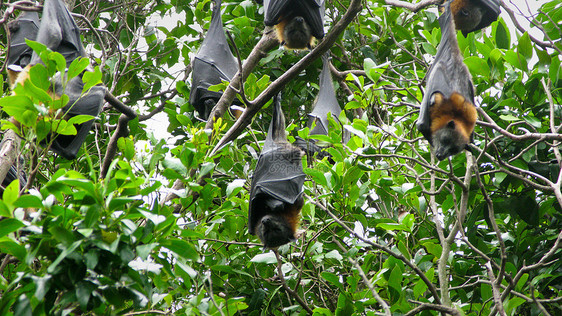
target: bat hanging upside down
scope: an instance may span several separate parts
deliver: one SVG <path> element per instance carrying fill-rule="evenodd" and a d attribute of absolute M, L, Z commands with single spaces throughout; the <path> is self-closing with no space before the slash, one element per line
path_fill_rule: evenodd
<path fill-rule="evenodd" d="M 305 153 L 288 143 L 285 133 L 285 122 L 280 103 L 280 96 L 275 96 L 274 101 L 274 108 L 273 115 L 264 146 L 255 169 L 251 187 L 249 209 L 249 233 L 258 236 L 266 248 L 274 248 L 296 240 L 296 230 L 299 224 L 300 212 L 304 204 L 302 187 L 304 183 L 305 176 L 303 172 L 301 156 Z"/>
<path fill-rule="evenodd" d="M 265 0 L 264 5 L 265 15 L 264 24 L 268 26 L 275 26 L 277 32 L 277 36 L 282 45 L 290 49 L 311 49 L 314 42 L 314 38 L 320 39 L 324 37 L 323 23 L 325 7 L 324 6 L 324 0 Z"/>
<path fill-rule="evenodd" d="M 477 113 L 474 103 L 474 90 L 470 73 L 464 62 L 457 41 L 450 5 L 451 1 L 447 1 L 444 12 L 440 17 L 439 22 L 442 33 L 441 41 L 433 64 L 428 72 L 426 90 L 422 101 L 420 113 L 417 123 L 417 128 L 431 144 L 436 157 L 441 160 L 454 155 L 468 148 L 468 144 L 472 141 L 472 136 L 477 117 Z"/>

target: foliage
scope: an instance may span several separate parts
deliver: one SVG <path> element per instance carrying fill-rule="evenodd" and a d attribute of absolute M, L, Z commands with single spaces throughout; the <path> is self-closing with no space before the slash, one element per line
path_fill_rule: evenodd
<path fill-rule="evenodd" d="M 34 66 L 31 83 L 12 92 L 3 87 L 4 129 L 14 127 L 7 119 L 14 115 L 21 123 L 26 174 L 37 174 L 30 190 L 19 192 L 17 180 L 5 188 L 0 203 L 0 315 L 130 314 L 136 312 L 196 315 L 240 314 L 249 315 L 315 314 L 320 315 L 373 315 L 377 313 L 438 315 L 438 311 L 468 315 L 503 313 L 507 315 L 559 315 L 562 310 L 562 268 L 560 244 L 562 240 L 560 126 L 562 75 L 560 64 L 560 0 L 544 2 L 537 16 L 527 15 L 539 24 L 532 34 L 514 29 L 507 14 L 484 31 L 457 37 L 473 78 L 480 114 L 472 151 L 438 163 L 430 154 L 430 148 L 414 127 L 423 93 L 424 78 L 440 39 L 436 10 L 427 8 L 416 13 L 379 1 L 363 1 L 363 9 L 330 50 L 338 98 L 346 113 L 332 123 L 329 136 L 314 136 L 330 146 L 331 161 L 304 158 L 306 177 L 301 239 L 279 249 L 280 256 L 260 246 L 256 237 L 247 234 L 249 184 L 271 116 L 268 104 L 236 140 L 214 152 L 218 140 L 235 123 L 229 113 L 215 122 L 213 132 L 197 119 L 189 102 L 189 65 L 210 22 L 211 1 L 116 1 L 79 2 L 73 12 L 83 14 L 84 41 L 94 57 L 90 58 L 108 89 L 141 115 L 129 123 L 129 136 L 118 139 L 118 153 L 105 178 L 100 178 L 100 167 L 119 116 L 115 109 L 104 109 L 76 161 L 68 161 L 42 149 L 50 131 L 72 134 L 73 123 L 45 114 L 64 105 L 48 96 L 49 78 L 65 69 L 60 55 L 44 51 L 45 65 Z M 283 104 L 290 141 L 297 135 L 308 139 L 307 116 L 317 92 L 321 60 L 317 60 L 283 88 Z M 249 55 L 263 33 L 263 12 L 259 5 L 249 0 L 223 0 L 223 21 L 243 59 Z M 245 81 L 245 98 L 253 100 L 308 52 L 277 49 L 269 51 Z M 351 1 L 326 1 L 328 26 L 339 20 Z M 168 139 L 156 138 L 163 127 L 152 118 L 157 113 L 158 120 L 167 124 Z M 86 66 L 78 60 L 70 73 L 79 74 Z M 348 143 L 341 144 L 344 129 L 353 135 Z M 169 192 L 178 196 L 162 204 Z M 185 189 L 172 186 L 178 179 Z M 511 5 L 501 10 L 518 10 Z"/>

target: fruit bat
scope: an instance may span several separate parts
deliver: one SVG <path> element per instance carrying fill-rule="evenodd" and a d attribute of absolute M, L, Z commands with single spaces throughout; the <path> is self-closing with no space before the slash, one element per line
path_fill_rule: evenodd
<path fill-rule="evenodd" d="M 80 57 L 87 57 L 81 42 L 79 28 L 72 17 L 62 0 L 45 0 L 40 25 L 37 31 L 36 41 L 45 45 L 50 49 L 63 55 L 68 67 L 72 61 Z M 84 86 L 81 74 L 64 84 L 60 75 L 52 79 L 53 89 L 56 96 L 68 95 L 69 101 L 63 109 L 68 118 L 78 115 L 87 115 L 96 116 L 100 113 L 106 90 L 104 86 L 95 86 L 85 93 L 82 92 Z M 51 149 L 67 159 L 75 159 L 80 148 L 95 121 L 91 120 L 76 126 L 77 135 L 50 135 L 53 141 Z M 33 51 L 29 65 L 18 75 L 17 82 L 23 84 L 29 76 L 29 67 L 41 62 L 40 57 Z M 18 44 L 13 42 L 9 45 L 21 45 L 21 40 Z"/>
<path fill-rule="evenodd" d="M 488 26 L 493 22 L 496 21 L 500 13 L 500 0 L 453 0 L 451 4 L 451 10 L 454 18 L 456 29 L 461 30 L 464 36 L 471 32 L 479 30 Z"/>
<path fill-rule="evenodd" d="M 431 144 L 437 158 L 441 160 L 458 153 L 467 147 L 471 140 L 477 117 L 477 113 L 474 103 L 474 90 L 470 73 L 464 62 L 458 45 L 451 12 L 450 1 L 445 4 L 444 13 L 438 18 L 442 33 L 440 44 L 433 64 L 428 72 L 425 94 L 422 101 L 420 113 L 417 123 L 417 128 Z"/>
<path fill-rule="evenodd" d="M 263 149 L 259 157 L 254 173 L 251 186 L 249 208 L 249 233 L 258 236 L 266 248 L 274 248 L 290 242 L 296 239 L 295 233 L 299 222 L 300 212 L 304 203 L 302 187 L 305 179 L 301 158 L 303 154 L 301 150 L 288 143 L 285 133 L 285 122 L 280 103 L 280 94 L 274 98 L 273 115 Z"/>
<path fill-rule="evenodd" d="M 324 34 L 323 26 L 325 7 L 324 0 L 264 0 L 264 9 L 265 13 L 264 22 L 265 26 L 275 26 L 277 32 L 277 36 L 281 44 L 290 49 L 299 49 L 312 48 L 313 42 L 313 37 L 319 39 L 323 38 Z"/>
<path fill-rule="evenodd" d="M 327 54 L 322 57 L 323 63 L 323 67 L 320 75 L 319 82 L 320 90 L 313 106 L 313 110 L 309 115 L 310 119 L 308 124 L 311 128 L 314 122 L 316 122 L 316 126 L 310 131 L 310 135 L 328 135 L 328 114 L 330 113 L 336 122 L 341 112 L 341 109 L 336 97 L 329 66 L 330 64 L 329 58 Z"/>
<path fill-rule="evenodd" d="M 223 81 L 230 81 L 238 71 L 238 64 L 237 60 L 232 53 L 228 45 L 223 27 L 220 9 L 221 7 L 221 0 L 215 0 L 215 6 L 213 11 L 209 29 L 203 42 L 192 63 L 192 83 L 189 101 L 195 108 L 201 118 L 207 120 L 212 109 L 221 97 L 222 92 L 213 91 L 209 91 L 208 88 L 213 85 L 219 84 Z"/>
<path fill-rule="evenodd" d="M 309 135 L 328 135 L 329 127 L 328 114 L 331 113 L 333 119 L 337 121 L 341 111 L 341 109 L 336 97 L 329 66 L 330 66 L 329 53 L 322 56 L 323 66 L 319 79 L 319 93 L 314 102 L 312 111 L 309 115 L 308 127 L 311 128 Z M 322 148 L 316 144 L 316 140 L 312 139 L 307 141 L 299 137 L 296 137 L 296 141 L 292 144 L 304 150 L 308 155 L 312 155 L 318 153 L 320 159 L 321 159 L 330 155 L 323 151 Z"/>

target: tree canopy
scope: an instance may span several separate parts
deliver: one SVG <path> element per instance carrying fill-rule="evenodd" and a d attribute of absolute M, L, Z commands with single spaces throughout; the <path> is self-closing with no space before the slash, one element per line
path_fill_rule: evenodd
<path fill-rule="evenodd" d="M 67 1 L 79 26 L 92 71 L 83 77 L 86 88 L 102 82 L 107 88 L 104 106 L 76 159 L 70 161 L 44 148 L 48 133 L 73 134 L 78 122 L 51 115 L 64 104 L 48 96 L 50 78 L 66 69 L 56 53 L 48 54 L 48 62 L 33 68 L 33 87 L 10 89 L 6 79 L 1 87 L 2 126 L 4 135 L 0 157 L 0 176 L 15 162 L 28 181 L 4 183 L 0 209 L 0 315 L 85 314 L 128 315 L 303 315 L 560 315 L 562 311 L 562 155 L 560 151 L 562 119 L 562 9 L 561 0 L 544 0 L 531 10 L 528 3 L 501 1 L 501 17 L 484 30 L 457 36 L 464 61 L 472 75 L 479 116 L 470 150 L 438 162 L 428 143 L 415 128 L 428 72 L 440 41 L 437 0 L 424 0 L 414 3 L 392 0 L 326 0 L 325 35 L 312 50 L 292 51 L 281 48 L 263 23 L 263 6 L 251 0 L 222 0 L 221 13 L 229 44 L 241 68 L 233 80 L 210 88 L 224 93 L 208 120 L 203 122 L 189 103 L 192 61 L 209 29 L 213 0 Z M 327 148 L 330 158 L 302 157 L 306 176 L 299 239 L 274 251 L 262 247 L 258 238 L 247 233 L 248 207 L 251 178 L 271 120 L 273 96 L 282 91 L 288 138 L 316 139 Z M 329 135 L 310 136 L 307 121 L 318 90 L 323 53 L 331 55 L 331 74 L 342 113 L 338 120 L 330 119 Z M 41 11 L 41 4 L 23 1 L 0 1 L 0 59 L 5 75 L 9 23 L 22 11 Z M 233 100 L 247 108 L 239 118 L 228 109 Z M 88 65 L 78 61 L 67 70 L 75 76 Z M 10 117 L 16 118 L 22 125 L 17 129 Z"/>

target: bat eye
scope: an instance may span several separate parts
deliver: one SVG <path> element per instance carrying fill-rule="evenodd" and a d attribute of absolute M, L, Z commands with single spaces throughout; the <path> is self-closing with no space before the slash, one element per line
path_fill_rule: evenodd
<path fill-rule="evenodd" d="M 464 8 L 463 7 L 460 11 L 460 14 L 464 16 L 468 16 L 470 15 L 470 11 Z"/>

